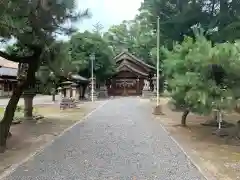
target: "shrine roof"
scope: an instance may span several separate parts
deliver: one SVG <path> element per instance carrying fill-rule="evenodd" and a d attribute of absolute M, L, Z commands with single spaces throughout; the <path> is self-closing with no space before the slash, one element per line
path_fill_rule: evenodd
<path fill-rule="evenodd" d="M 153 70 L 157 69 L 155 67 L 150 65 L 146 63 L 142 60 L 141 60 L 132 54 L 127 51 L 124 51 L 122 52 L 116 56 L 115 55 L 114 59 L 116 62 L 123 60 L 125 58 L 120 58 L 125 56 L 123 55 L 128 55 L 126 56 L 130 57 L 129 60 L 132 60 L 137 62 L 143 66 L 144 66 L 152 70 Z"/>
<path fill-rule="evenodd" d="M 0 76 L 12 76 L 16 77 L 17 75 L 17 73 L 18 69 L 14 68 L 2 67 L 0 67 Z"/>
<path fill-rule="evenodd" d="M 10 61 L 2 57 L 0 57 L 0 66 L 8 68 L 11 68 L 18 69 L 18 63 Z"/>
<path fill-rule="evenodd" d="M 117 71 L 120 71 L 125 67 L 131 71 L 132 71 L 143 76 L 147 77 L 148 75 L 148 74 L 138 70 L 138 69 L 135 68 L 131 66 L 126 64 L 124 64 L 120 65 L 117 69 Z"/>

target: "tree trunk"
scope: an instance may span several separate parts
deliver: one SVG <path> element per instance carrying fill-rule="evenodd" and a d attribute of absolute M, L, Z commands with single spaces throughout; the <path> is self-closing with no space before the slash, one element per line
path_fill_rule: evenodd
<path fill-rule="evenodd" d="M 12 95 L 6 107 L 2 121 L 0 123 L 0 151 L 1 153 L 5 151 L 6 147 L 6 143 L 10 128 L 11 125 L 13 120 L 15 111 L 20 98 L 26 88 L 27 88 L 34 83 L 35 83 L 35 72 L 37 71 L 38 65 L 38 57 L 40 54 L 40 53 L 33 59 L 32 63 L 28 64 L 27 68 L 22 68 L 24 69 L 22 75 L 19 71 L 20 76 L 19 74 L 20 79 L 16 87 L 13 91 Z M 18 70 L 21 71 L 20 69 Z"/>
<path fill-rule="evenodd" d="M 184 111 L 182 116 L 181 123 L 182 126 L 186 126 L 186 119 L 188 115 L 190 112 L 188 109 Z"/>
<path fill-rule="evenodd" d="M 33 101 L 34 95 L 25 95 L 24 98 L 24 109 L 25 107 L 24 112 L 24 117 L 28 119 L 32 119 L 33 117 Z"/>
<path fill-rule="evenodd" d="M 23 92 L 25 84 L 24 82 L 20 82 L 17 86 L 13 91 L 13 93 L 9 101 L 4 113 L 4 116 L 1 122 L 0 123 L 0 153 L 4 152 L 6 148 L 6 141 L 9 133 L 10 127 L 12 123 L 14 116 L 15 111 L 19 100 Z"/>

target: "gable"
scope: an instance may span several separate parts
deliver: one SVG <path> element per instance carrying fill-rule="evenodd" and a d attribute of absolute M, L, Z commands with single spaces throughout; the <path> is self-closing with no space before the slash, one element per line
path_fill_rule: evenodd
<path fill-rule="evenodd" d="M 131 67 L 132 67 L 132 68 L 147 74 L 149 73 L 149 70 L 138 64 L 131 61 L 127 59 L 123 59 L 125 60 L 120 61 L 117 66 L 118 67 L 124 66 L 125 65 Z"/>
<path fill-rule="evenodd" d="M 148 73 L 146 73 L 135 68 L 127 64 L 124 64 L 120 65 L 117 69 L 118 72 L 125 71 L 127 71 L 135 73 L 135 74 L 147 77 L 148 75 Z"/>
<path fill-rule="evenodd" d="M 124 60 L 133 63 L 131 64 L 135 64 L 135 67 L 138 66 L 138 68 L 143 69 L 148 72 L 153 71 L 155 71 L 155 67 L 152 66 L 147 64 L 130 53 L 126 51 L 123 51 L 123 52 L 116 56 L 114 59 L 116 62 L 116 64 L 120 65 Z"/>

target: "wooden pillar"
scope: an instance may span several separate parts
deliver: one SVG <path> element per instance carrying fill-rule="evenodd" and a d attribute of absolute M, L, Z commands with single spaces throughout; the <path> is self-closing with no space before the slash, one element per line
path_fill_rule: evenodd
<path fill-rule="evenodd" d="M 9 82 L 7 82 L 7 95 L 10 96 L 9 92 L 10 90 L 9 86 Z"/>
<path fill-rule="evenodd" d="M 136 93 L 139 94 L 139 76 L 136 80 Z"/>
<path fill-rule="evenodd" d="M 0 84 L 0 97 L 3 96 L 3 85 L 1 81 Z"/>

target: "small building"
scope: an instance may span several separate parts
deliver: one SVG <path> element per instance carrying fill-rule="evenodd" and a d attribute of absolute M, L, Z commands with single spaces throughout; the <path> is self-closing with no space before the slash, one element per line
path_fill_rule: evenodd
<path fill-rule="evenodd" d="M 152 85 L 151 79 L 154 75 L 156 70 L 155 67 L 151 66 L 152 65 L 147 64 L 133 55 L 127 51 L 124 51 L 118 55 L 114 58 L 117 67 L 116 72 L 110 79 L 109 78 L 107 83 L 108 91 L 108 95 L 113 96 L 123 96 L 138 95 L 142 95 L 142 91 L 144 86 L 144 80 L 148 80 Z"/>
<path fill-rule="evenodd" d="M 0 97 L 6 97 L 11 96 L 13 89 L 16 86 L 17 82 L 17 81 L 18 63 L 13 62 L 5 59 L 1 57 L 0 58 Z"/>

